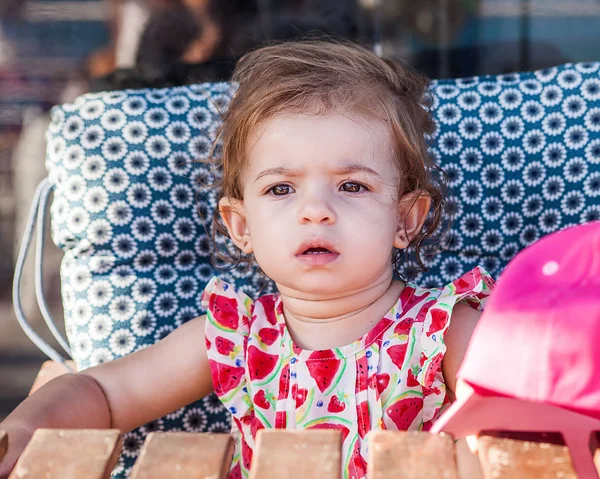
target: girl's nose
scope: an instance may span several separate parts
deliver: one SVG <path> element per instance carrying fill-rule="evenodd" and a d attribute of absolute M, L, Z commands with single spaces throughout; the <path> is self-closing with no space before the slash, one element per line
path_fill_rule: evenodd
<path fill-rule="evenodd" d="M 300 224 L 319 223 L 329 224 L 335 222 L 335 215 L 333 209 L 325 198 L 315 195 L 305 199 L 302 204 L 299 211 L 298 220 Z"/>

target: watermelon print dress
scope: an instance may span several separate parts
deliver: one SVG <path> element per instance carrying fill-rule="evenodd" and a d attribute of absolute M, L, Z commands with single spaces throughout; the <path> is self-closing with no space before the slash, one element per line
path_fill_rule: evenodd
<path fill-rule="evenodd" d="M 214 277 L 205 288 L 202 301 L 207 313 L 205 336 L 214 389 L 217 395 L 232 414 L 234 425 L 240 431 L 228 479 L 248 478 L 257 431 L 262 428 L 308 429 L 313 428 L 341 430 L 343 441 L 343 478 L 360 479 L 366 477 L 367 439 L 370 431 L 382 429 L 399 430 L 427 430 L 446 401 L 441 364 L 445 352 L 444 335 L 449 325 L 453 308 L 460 300 L 479 310 L 493 287 L 493 281 L 487 272 L 477 267 L 444 287 L 427 289 L 408 282 L 397 302 L 368 334 L 350 344 L 331 350 L 309 351 L 296 347 L 287 329 L 283 314 L 283 304 L 279 294 L 265 295 L 254 301 L 235 287 Z"/>

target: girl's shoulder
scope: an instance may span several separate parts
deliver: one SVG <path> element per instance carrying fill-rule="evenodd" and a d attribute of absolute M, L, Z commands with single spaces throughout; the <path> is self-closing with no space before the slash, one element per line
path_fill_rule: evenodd
<path fill-rule="evenodd" d="M 282 305 L 278 294 L 267 294 L 254 300 L 238 287 L 215 276 L 207 284 L 203 292 L 201 304 L 206 309 L 208 321 L 215 327 L 227 332 L 237 332 L 247 335 L 255 322 L 264 322 L 266 326 L 275 326 L 279 321 Z"/>
<path fill-rule="evenodd" d="M 454 306 L 462 301 L 475 309 L 481 311 L 493 289 L 495 283 L 491 275 L 481 267 L 477 266 L 454 280 L 444 285 L 437 287 L 424 287 L 411 282 L 407 282 L 406 287 L 410 293 L 406 303 L 402 306 L 404 314 L 416 308 L 423 309 L 423 305 L 431 306 L 435 305 L 436 309 L 445 309 L 451 312 Z M 419 316 L 419 320 L 423 318 L 424 309 Z"/>
<path fill-rule="evenodd" d="M 430 386 L 446 351 L 445 342 L 445 335 L 450 325 L 455 307 L 460 303 L 481 311 L 494 286 L 494 280 L 483 268 L 477 267 L 442 287 L 428 288 L 408 282 L 398 301 L 388 316 L 390 321 L 386 326 L 380 337 L 376 339 L 383 356 L 391 361 L 399 368 L 405 367 L 413 368 L 415 375 L 419 375 L 419 382 L 425 386 Z M 415 353 L 411 361 L 404 361 L 406 352 Z M 400 359 L 396 358 L 400 354 Z"/>

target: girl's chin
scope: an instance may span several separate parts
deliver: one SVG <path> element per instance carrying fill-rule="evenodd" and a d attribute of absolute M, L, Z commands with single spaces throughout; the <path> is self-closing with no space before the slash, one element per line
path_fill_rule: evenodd
<path fill-rule="evenodd" d="M 308 274 L 298 274 L 293 277 L 292 281 L 275 282 L 279 291 L 285 295 L 314 300 L 319 299 L 336 298 L 345 295 L 347 293 L 355 292 L 362 289 L 368 289 L 369 285 L 359 280 L 353 280 L 348 275 L 344 275 L 340 273 L 334 274 L 330 271 L 312 271 Z"/>

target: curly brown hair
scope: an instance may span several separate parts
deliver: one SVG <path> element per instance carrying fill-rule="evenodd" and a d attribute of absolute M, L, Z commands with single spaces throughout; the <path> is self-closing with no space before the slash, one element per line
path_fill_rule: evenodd
<path fill-rule="evenodd" d="M 304 40 L 267 46 L 246 54 L 238 63 L 232 78 L 239 86 L 226 111 L 216 140 L 221 146 L 219 155 L 212 155 L 221 176 L 221 195 L 243 200 L 241 179 L 248 161 L 247 142 L 252 132 L 261 124 L 279 114 L 299 113 L 321 115 L 340 110 L 374 118 L 388 125 L 391 133 L 393 154 L 401 177 L 398 198 L 412 192 L 421 192 L 431 198 L 431 210 L 423 229 L 412 238 L 406 251 L 394 250 L 393 263 L 396 270 L 401 261 L 413 257 L 418 269 L 425 270 L 421 255 L 423 245 L 440 226 L 444 201 L 445 175 L 428 154 L 428 140 L 433 135 L 434 123 L 423 101 L 428 91 L 429 80 L 411 68 L 380 58 L 369 50 L 345 41 Z M 252 263 L 253 258 L 242 254 L 238 249 L 218 248 L 216 253 L 220 261 L 235 267 L 244 263 Z M 213 242 L 216 247 L 216 234 L 229 235 L 216 209 L 213 220 Z"/>

